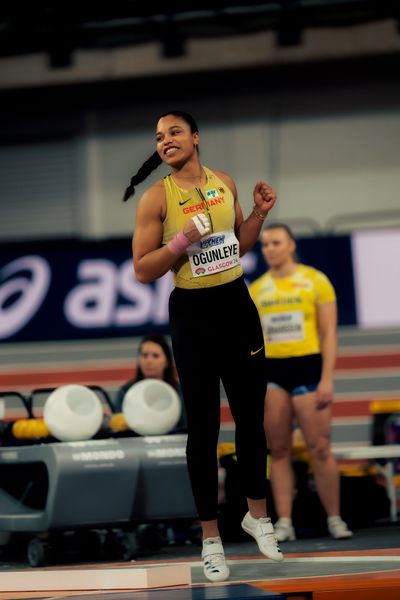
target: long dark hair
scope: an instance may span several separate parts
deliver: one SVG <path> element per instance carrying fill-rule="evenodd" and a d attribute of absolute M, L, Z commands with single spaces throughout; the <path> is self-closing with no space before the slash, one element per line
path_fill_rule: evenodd
<path fill-rule="evenodd" d="M 129 186 L 127 187 L 123 196 L 123 201 L 126 202 L 135 192 L 135 187 L 146 179 L 163 161 L 156 150 L 142 165 L 138 170 L 136 174 L 131 178 Z M 189 125 L 192 134 L 199 132 L 198 131 L 198 127 L 196 122 L 192 115 L 184 111 L 178 110 L 171 110 L 159 116 L 157 122 L 162 118 L 172 115 L 182 119 Z"/>
<path fill-rule="evenodd" d="M 164 372 L 163 379 L 164 381 L 174 387 L 177 385 L 177 380 L 174 373 L 172 356 L 172 352 L 164 336 L 159 334 L 148 334 L 142 338 L 139 347 L 139 353 L 141 352 L 143 345 L 147 342 L 152 342 L 160 346 L 165 356 L 167 361 L 167 365 Z M 138 363 L 136 373 L 135 382 L 139 381 L 145 378 L 143 373 Z"/>

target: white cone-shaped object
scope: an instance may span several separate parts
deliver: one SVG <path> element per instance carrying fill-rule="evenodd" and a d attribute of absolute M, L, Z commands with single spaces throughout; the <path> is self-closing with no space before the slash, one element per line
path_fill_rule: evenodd
<path fill-rule="evenodd" d="M 102 405 L 100 400 L 93 390 L 81 385 L 72 384 L 61 386 L 53 391 L 48 397 L 44 405 L 43 418 L 51 434 L 61 441 L 80 441 L 87 440 L 97 433 L 101 426 L 103 421 L 103 412 Z"/>
<path fill-rule="evenodd" d="M 167 433 L 176 426 L 180 418 L 182 409 L 179 395 L 173 387 L 165 382 L 160 380 L 149 378 L 140 381 L 132 385 L 127 391 L 124 397 L 122 405 L 122 411 L 129 428 L 141 435 L 163 435 Z"/>

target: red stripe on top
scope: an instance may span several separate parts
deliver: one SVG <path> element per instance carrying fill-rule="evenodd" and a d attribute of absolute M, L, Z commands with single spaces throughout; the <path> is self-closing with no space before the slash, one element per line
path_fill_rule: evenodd
<path fill-rule="evenodd" d="M 363 369 L 386 368 L 391 368 L 400 367 L 400 353 L 389 353 L 391 354 L 349 355 L 339 355 L 336 362 L 336 368 L 345 370 L 348 369 Z"/>
<path fill-rule="evenodd" d="M 118 385 L 134 377 L 134 368 L 114 368 L 100 367 L 98 368 L 62 370 L 64 371 L 48 371 L 24 372 L 0 373 L 0 387 L 4 389 L 13 389 L 21 387 L 48 387 L 72 383 L 79 384 L 100 384 L 103 382 L 116 382 Z"/>
<path fill-rule="evenodd" d="M 0 373 L 0 385 L 12 383 L 19 381 L 24 384 L 32 382 L 55 381 L 65 378 L 68 383 L 73 379 L 98 379 L 112 381 L 124 380 L 133 376 L 136 367 L 117 365 L 110 367 L 94 364 L 88 367 L 84 366 L 81 368 L 75 365 L 68 369 L 68 363 L 65 363 L 65 368 L 44 369 L 41 365 L 36 369 L 32 364 L 27 372 L 23 366 L 20 371 L 13 369 L 13 373 Z M 398 353 L 374 354 L 366 355 L 362 354 L 358 355 L 339 355 L 336 364 L 336 368 L 341 370 L 393 368 L 400 367 L 400 352 Z"/>
<path fill-rule="evenodd" d="M 369 398 L 353 400 L 352 399 L 346 400 L 334 401 L 332 413 L 333 418 L 339 418 L 343 417 L 347 418 L 368 417 L 372 417 L 369 409 L 370 403 L 376 399 L 376 397 Z M 233 418 L 229 406 L 221 406 L 221 423 L 233 423 Z M 387 400 L 392 401 L 389 397 Z M 383 403 L 386 400 L 382 400 Z"/>

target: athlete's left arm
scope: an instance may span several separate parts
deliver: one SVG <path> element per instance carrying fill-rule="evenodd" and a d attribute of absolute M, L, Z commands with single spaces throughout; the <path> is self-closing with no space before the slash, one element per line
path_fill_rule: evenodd
<path fill-rule="evenodd" d="M 317 408 L 323 409 L 333 402 L 334 386 L 333 379 L 336 360 L 337 348 L 337 310 L 336 301 L 331 302 L 325 302 L 317 305 L 317 322 L 321 348 L 322 360 L 322 371 L 321 378 L 316 391 L 316 396 Z"/>
<path fill-rule="evenodd" d="M 258 238 L 264 220 L 276 202 L 276 195 L 272 187 L 266 183 L 261 181 L 256 183 L 253 192 L 254 206 L 252 212 L 245 220 L 237 196 L 237 190 L 233 180 L 227 173 L 217 172 L 218 175 L 231 190 L 234 197 L 235 217 L 235 232 L 240 244 L 240 254 L 241 256 L 253 247 Z"/>

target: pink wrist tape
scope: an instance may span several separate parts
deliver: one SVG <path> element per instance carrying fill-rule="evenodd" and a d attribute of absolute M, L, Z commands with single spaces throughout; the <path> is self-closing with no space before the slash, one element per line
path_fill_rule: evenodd
<path fill-rule="evenodd" d="M 177 256 L 181 255 L 191 243 L 189 239 L 184 235 L 183 231 L 180 231 L 177 235 L 168 242 L 167 247 L 171 252 Z"/>

